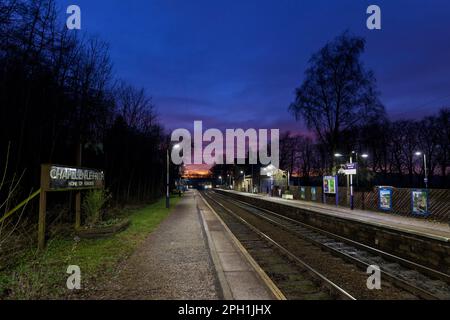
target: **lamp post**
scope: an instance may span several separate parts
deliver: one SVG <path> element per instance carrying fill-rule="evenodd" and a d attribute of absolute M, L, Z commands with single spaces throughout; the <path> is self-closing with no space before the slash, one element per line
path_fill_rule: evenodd
<path fill-rule="evenodd" d="M 274 184 L 274 176 L 276 173 L 276 167 L 271 164 L 266 167 L 262 169 L 265 171 L 266 171 L 267 176 L 271 177 L 270 178 L 269 195 L 270 196 L 272 196 Z"/>
<path fill-rule="evenodd" d="M 347 183 L 349 183 L 350 195 L 350 209 L 353 210 L 354 208 L 354 198 L 353 179 L 353 174 L 350 174 L 349 181 L 347 179 Z M 354 151 L 352 151 L 349 157 L 349 163 L 352 164 L 353 162 L 353 155 L 355 155 L 356 164 L 358 164 L 358 153 Z M 339 153 L 336 153 L 335 156 L 337 158 L 343 157 L 343 155 Z M 361 157 L 365 159 L 369 157 L 368 154 L 362 154 Z"/>
<path fill-rule="evenodd" d="M 170 176 L 169 172 L 170 160 L 169 150 L 170 148 L 169 146 L 166 151 L 167 155 L 166 156 L 167 167 L 166 180 L 166 208 L 170 208 Z M 180 148 L 179 144 L 177 144 L 173 146 L 173 149 L 177 149 L 176 150 Z"/>
<path fill-rule="evenodd" d="M 354 175 L 350 174 L 350 209 L 353 210 L 354 208 L 354 200 L 353 183 L 353 176 Z M 352 154 L 350 156 L 349 163 L 352 164 L 353 162 L 353 154 L 356 152 L 352 151 Z M 357 155 L 356 156 L 357 158 Z"/>
<path fill-rule="evenodd" d="M 417 156 L 421 156 L 423 155 L 424 174 L 424 178 L 425 188 L 428 189 L 428 174 L 427 163 L 426 154 L 419 151 L 414 154 Z"/>
<path fill-rule="evenodd" d="M 254 191 L 254 175 L 253 164 L 251 164 L 251 192 L 253 195 Z"/>

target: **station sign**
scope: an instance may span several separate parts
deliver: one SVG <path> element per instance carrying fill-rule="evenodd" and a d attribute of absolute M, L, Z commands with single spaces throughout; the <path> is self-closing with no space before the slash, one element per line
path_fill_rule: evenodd
<path fill-rule="evenodd" d="M 346 163 L 343 167 L 343 171 L 345 175 L 356 175 L 357 173 L 357 167 L 358 169 L 357 163 Z"/>
<path fill-rule="evenodd" d="M 43 250 L 45 246 L 46 223 L 47 193 L 52 192 L 68 192 L 75 191 L 75 228 L 79 230 L 81 223 L 81 191 L 85 190 L 98 189 L 104 188 L 105 177 L 103 171 L 95 169 L 49 164 L 42 164 L 41 167 L 39 212 L 38 227 L 38 246 L 39 250 Z"/>
<path fill-rule="evenodd" d="M 97 189 L 104 187 L 104 175 L 103 171 L 96 169 L 55 165 L 43 165 L 42 167 L 41 188 L 47 191 L 67 191 L 74 190 Z"/>

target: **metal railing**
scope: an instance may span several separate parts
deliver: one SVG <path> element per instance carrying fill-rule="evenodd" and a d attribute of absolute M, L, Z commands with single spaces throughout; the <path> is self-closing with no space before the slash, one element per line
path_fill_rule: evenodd
<path fill-rule="evenodd" d="M 0 223 L 1 223 L 16 212 L 17 211 L 27 204 L 30 201 L 41 193 L 41 189 L 39 189 L 33 193 L 27 198 L 20 203 L 15 207 L 4 215 L 4 216 L 0 218 Z"/>

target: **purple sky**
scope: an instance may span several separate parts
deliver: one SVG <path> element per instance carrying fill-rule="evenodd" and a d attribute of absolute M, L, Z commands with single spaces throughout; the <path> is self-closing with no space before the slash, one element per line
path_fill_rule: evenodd
<path fill-rule="evenodd" d="M 294 89 L 301 84 L 308 59 L 327 42 L 347 29 L 353 34 L 366 37 L 367 43 L 366 52 L 363 57 L 365 65 L 374 70 L 382 94 L 381 98 L 391 118 L 415 118 L 434 113 L 441 107 L 450 103 L 450 0 L 400 0 L 378 1 L 352 0 L 327 1 L 323 0 L 306 1 L 224 0 L 136 0 L 128 1 L 118 0 L 74 1 L 58 0 L 61 9 L 72 3 L 81 6 L 83 31 L 98 36 L 110 43 L 112 58 L 117 76 L 137 86 L 144 87 L 154 99 L 161 119 L 167 129 L 181 127 L 192 129 L 194 120 L 203 120 L 205 127 L 230 128 L 275 128 L 297 131 L 303 130 L 303 123 L 297 123 L 286 110 L 294 98 Z M 382 31 L 370 31 L 365 28 L 366 9 L 369 4 L 378 4 L 382 10 Z"/>

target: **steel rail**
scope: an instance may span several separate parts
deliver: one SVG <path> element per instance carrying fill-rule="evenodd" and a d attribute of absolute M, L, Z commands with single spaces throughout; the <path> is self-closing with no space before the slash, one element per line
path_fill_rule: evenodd
<path fill-rule="evenodd" d="M 351 295 L 346 291 L 335 283 L 330 280 L 322 274 L 281 245 L 263 232 L 258 229 L 253 225 L 226 207 L 222 204 L 205 193 L 206 197 L 218 205 L 224 210 L 235 218 L 240 222 L 249 228 L 259 236 L 268 242 L 279 250 L 290 259 L 297 263 L 308 272 L 311 276 L 325 285 L 328 289 L 332 291 L 340 297 L 346 300 L 356 300 L 356 298 Z"/>

